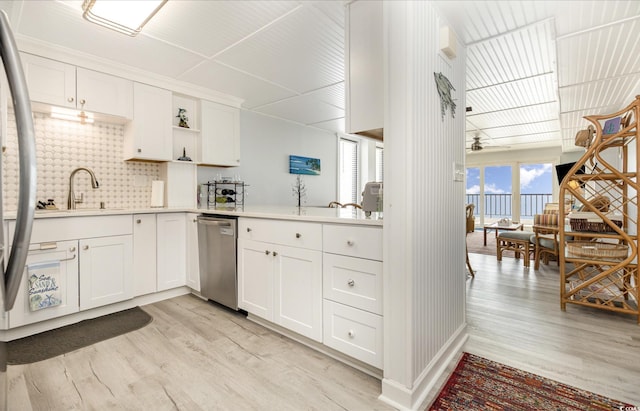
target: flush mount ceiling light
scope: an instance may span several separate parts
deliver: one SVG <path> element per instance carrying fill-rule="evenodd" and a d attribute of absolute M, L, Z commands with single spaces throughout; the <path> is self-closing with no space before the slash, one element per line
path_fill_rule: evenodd
<path fill-rule="evenodd" d="M 128 1 L 112 0 L 84 0 L 82 5 L 83 13 L 83 18 L 94 23 L 133 37 L 138 34 L 142 28 L 158 11 L 168 0 L 132 0 Z"/>

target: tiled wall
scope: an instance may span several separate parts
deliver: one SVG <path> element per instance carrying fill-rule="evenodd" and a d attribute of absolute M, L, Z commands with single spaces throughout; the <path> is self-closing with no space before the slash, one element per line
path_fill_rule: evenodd
<path fill-rule="evenodd" d="M 100 189 L 92 189 L 88 174 L 83 171 L 76 174 L 74 180 L 75 194 L 84 193 L 84 203 L 78 204 L 76 208 L 98 208 L 101 201 L 105 202 L 107 208 L 123 208 L 132 209 L 149 207 L 151 192 L 151 181 L 160 178 L 159 164 L 155 163 L 122 161 L 123 153 L 124 126 L 107 123 L 82 124 L 75 122 L 50 118 L 48 114 L 34 113 L 37 154 L 37 199 L 43 201 L 52 198 L 60 209 L 66 209 L 70 172 L 78 167 L 86 167 L 93 170 L 100 184 Z M 7 149 L 3 155 L 4 205 L 5 211 L 15 211 L 17 207 L 18 185 L 18 170 L 16 125 L 12 110 L 9 114 L 7 141 Z"/>

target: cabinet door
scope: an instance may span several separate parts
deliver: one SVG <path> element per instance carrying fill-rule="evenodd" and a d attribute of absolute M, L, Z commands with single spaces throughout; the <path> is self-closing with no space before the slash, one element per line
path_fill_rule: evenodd
<path fill-rule="evenodd" d="M 322 252 L 292 247 L 279 246 L 275 251 L 275 305 L 274 322 L 286 328 L 322 343 Z"/>
<path fill-rule="evenodd" d="M 199 255 L 197 218 L 198 214 L 194 213 L 188 213 L 186 217 L 186 241 L 187 245 L 186 249 L 187 255 L 187 278 L 186 285 L 197 291 L 200 291 Z"/>
<path fill-rule="evenodd" d="M 172 157 L 172 95 L 170 91 L 138 83 L 133 83 L 133 120 L 125 125 L 125 131 L 124 156 L 125 160 L 134 159 L 139 159 L 165 161 L 170 161 Z"/>
<path fill-rule="evenodd" d="M 134 220 L 133 229 L 133 265 L 134 287 L 134 296 L 138 296 L 155 292 L 157 287 L 156 270 L 156 214 L 140 214 L 132 216 Z"/>
<path fill-rule="evenodd" d="M 51 243 L 41 244 L 41 249 L 30 252 L 27 258 L 25 270 L 13 309 L 9 312 L 9 324 L 11 328 L 74 313 L 79 311 L 78 290 L 78 274 L 77 241 L 64 241 Z M 32 297 L 36 294 L 45 295 L 44 299 L 57 305 L 46 306 L 48 301 L 41 300 L 41 305 Z M 36 264 L 44 264 L 49 263 L 58 264 L 48 268 L 40 268 Z M 31 248 L 39 245 L 35 244 Z"/>
<path fill-rule="evenodd" d="M 80 309 L 84 310 L 118 302 L 133 298 L 132 253 L 132 235 L 117 236 L 83 239 L 79 241 L 80 251 Z"/>
<path fill-rule="evenodd" d="M 75 66 L 44 58 L 25 53 L 21 53 L 21 58 L 31 100 L 34 101 L 62 107 L 76 108 L 76 70 Z"/>
<path fill-rule="evenodd" d="M 161 291 L 186 285 L 186 222 L 184 213 L 162 213 L 157 215 L 157 290 Z"/>
<path fill-rule="evenodd" d="M 274 294 L 273 289 L 274 271 L 273 245 L 266 243 L 250 240 L 238 239 L 238 307 L 250 313 L 273 322 L 273 300 Z"/>
<path fill-rule="evenodd" d="M 355 133 L 383 128 L 384 113 L 383 48 L 382 2 L 372 1 L 363 1 L 359 2 L 351 2 L 347 7 L 347 42 L 346 59 L 347 63 L 346 94 L 346 105 L 345 128 L 348 133 Z"/>
<path fill-rule="evenodd" d="M 202 115 L 201 124 L 201 163 L 206 164 L 224 166 L 236 166 L 240 165 L 240 134 L 239 130 L 240 118 L 240 114 L 239 109 L 203 100 L 201 103 L 201 111 Z"/>
<path fill-rule="evenodd" d="M 122 78 L 78 67 L 76 70 L 77 76 L 77 109 L 83 108 L 88 111 L 112 115 L 130 119 L 133 118 L 133 82 Z"/>

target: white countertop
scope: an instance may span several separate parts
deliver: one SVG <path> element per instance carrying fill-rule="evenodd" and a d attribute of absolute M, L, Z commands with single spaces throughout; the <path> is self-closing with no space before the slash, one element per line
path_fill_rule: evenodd
<path fill-rule="evenodd" d="M 211 209 L 199 209 L 198 211 L 206 214 L 229 215 L 241 217 L 292 220 L 355 224 L 381 226 L 383 225 L 382 213 L 372 213 L 370 217 L 366 217 L 364 212 L 351 207 L 345 208 L 309 207 L 265 206 L 247 206 L 240 210 L 224 208 Z"/>
<path fill-rule="evenodd" d="M 270 206 L 247 206 L 242 209 L 221 208 L 213 209 L 167 208 L 121 209 L 89 209 L 63 210 L 37 210 L 35 215 L 36 219 L 45 218 L 61 218 L 91 216 L 158 213 L 177 212 L 187 212 L 222 215 L 230 215 L 240 217 L 306 221 L 351 224 L 383 226 L 382 213 L 372 213 L 371 217 L 366 217 L 364 212 L 351 208 L 304 207 Z M 16 212 L 6 212 L 3 217 L 7 220 L 16 219 Z"/>

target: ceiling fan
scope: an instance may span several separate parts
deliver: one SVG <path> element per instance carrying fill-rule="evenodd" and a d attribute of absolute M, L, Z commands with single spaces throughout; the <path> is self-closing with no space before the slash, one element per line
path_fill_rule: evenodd
<path fill-rule="evenodd" d="M 473 138 L 473 142 L 469 148 L 468 147 L 468 151 L 473 152 L 475 152 L 487 149 L 508 148 L 510 147 L 508 146 L 486 146 L 481 142 L 481 138 L 479 134 L 475 134 Z"/>

